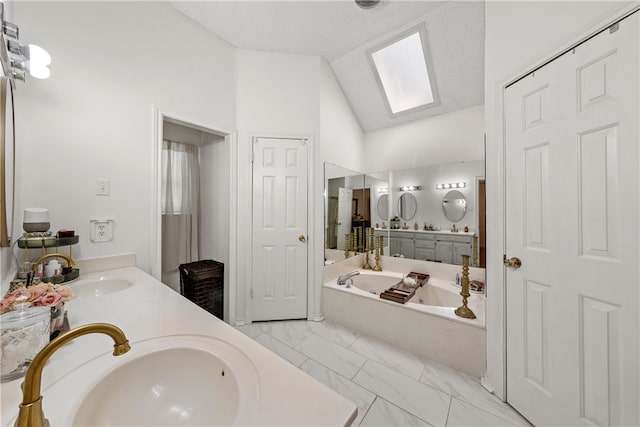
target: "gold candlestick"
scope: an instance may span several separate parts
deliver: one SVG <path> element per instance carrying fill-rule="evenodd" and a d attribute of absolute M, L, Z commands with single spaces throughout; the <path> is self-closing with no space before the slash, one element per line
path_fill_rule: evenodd
<path fill-rule="evenodd" d="M 372 229 L 368 228 L 365 231 L 365 260 L 364 264 L 362 268 L 366 270 L 370 270 L 371 268 L 370 264 L 369 263 L 369 252 L 371 248 L 370 242 L 371 240 L 371 230 Z"/>
<path fill-rule="evenodd" d="M 463 305 L 459 307 L 455 310 L 455 314 L 459 316 L 464 318 L 475 319 L 476 317 L 472 310 L 468 308 L 467 303 L 467 299 L 470 295 L 469 290 L 469 255 L 462 255 L 463 261 L 462 274 L 461 287 L 461 291 L 460 295 L 463 297 L 462 301 Z"/>
<path fill-rule="evenodd" d="M 378 239 L 376 239 L 375 250 L 375 266 L 371 269 L 374 271 L 378 272 L 382 271 L 382 269 L 380 265 L 380 248 L 381 250 L 380 243 L 381 241 Z"/>
<path fill-rule="evenodd" d="M 351 255 L 349 253 L 350 239 L 350 235 L 351 234 L 347 233 L 345 235 L 345 250 L 344 254 L 345 258 L 347 258 Z"/>

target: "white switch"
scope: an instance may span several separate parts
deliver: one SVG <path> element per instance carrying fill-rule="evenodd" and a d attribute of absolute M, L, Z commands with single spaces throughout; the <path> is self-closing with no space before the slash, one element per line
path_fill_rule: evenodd
<path fill-rule="evenodd" d="M 91 226 L 91 231 L 90 240 L 95 243 L 104 242 L 108 242 L 113 240 L 113 227 L 114 221 L 110 219 L 103 220 L 101 219 L 90 220 Z"/>
<path fill-rule="evenodd" d="M 96 182 L 96 195 L 105 196 L 109 196 L 110 194 L 110 181 L 107 179 L 97 179 Z"/>

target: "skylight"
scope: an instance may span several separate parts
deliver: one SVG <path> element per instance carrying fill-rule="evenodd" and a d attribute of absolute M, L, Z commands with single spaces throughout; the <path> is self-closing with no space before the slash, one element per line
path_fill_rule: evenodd
<path fill-rule="evenodd" d="M 426 106 L 437 102 L 437 96 L 432 86 L 426 54 L 427 50 L 424 44 L 425 32 L 418 29 L 412 31 L 406 36 L 394 42 L 386 44 L 382 47 L 369 52 L 388 102 L 391 113 L 396 114 Z"/>

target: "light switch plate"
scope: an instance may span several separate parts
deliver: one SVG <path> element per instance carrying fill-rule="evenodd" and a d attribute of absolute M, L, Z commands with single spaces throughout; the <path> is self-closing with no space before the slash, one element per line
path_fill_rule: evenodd
<path fill-rule="evenodd" d="M 110 194 L 110 181 L 107 179 L 97 179 L 96 182 L 96 195 L 105 196 L 109 196 Z"/>
<path fill-rule="evenodd" d="M 95 243 L 104 242 L 108 242 L 113 240 L 113 230 L 114 220 L 110 219 L 92 219 L 90 221 L 91 227 L 90 240 Z"/>

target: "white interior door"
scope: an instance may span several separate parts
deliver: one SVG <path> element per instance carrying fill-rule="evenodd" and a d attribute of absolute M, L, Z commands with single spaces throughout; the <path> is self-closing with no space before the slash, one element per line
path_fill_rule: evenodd
<path fill-rule="evenodd" d="M 253 170 L 253 265 L 252 270 L 253 282 L 251 290 L 252 300 L 252 320 L 298 319 L 307 317 L 307 145 L 305 139 L 255 138 L 253 150 L 254 155 Z"/>
<path fill-rule="evenodd" d="M 338 212 L 337 235 L 337 248 L 341 250 L 345 250 L 345 234 L 351 233 L 351 227 L 353 196 L 353 190 L 351 189 L 339 187 L 338 202 Z"/>
<path fill-rule="evenodd" d="M 506 257 L 516 257 L 522 260 L 521 268 L 507 268 L 507 400 L 535 425 L 639 425 L 639 353 L 638 349 L 639 227 L 639 71 L 638 18 L 637 14 L 620 22 L 615 32 L 607 30 L 510 87 L 505 93 L 506 149 Z"/>

